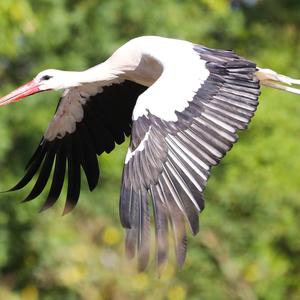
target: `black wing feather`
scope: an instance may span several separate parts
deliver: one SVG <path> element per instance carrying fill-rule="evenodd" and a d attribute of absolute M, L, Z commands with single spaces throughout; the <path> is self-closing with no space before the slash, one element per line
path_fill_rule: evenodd
<path fill-rule="evenodd" d="M 33 188 L 30 193 L 23 201 L 24 202 L 30 201 L 40 195 L 46 185 L 50 175 L 55 155 L 54 148 L 53 150 L 54 145 L 52 145 L 52 146 L 46 154 L 42 167 L 41 167 L 39 175 L 37 180 Z"/>
<path fill-rule="evenodd" d="M 167 183 L 164 176 L 162 176 L 159 182 L 159 186 L 164 198 L 164 202 L 166 205 L 171 228 L 173 233 L 174 239 L 175 252 L 178 266 L 181 267 L 185 260 L 187 248 L 187 240 L 185 226 L 185 221 L 182 213 L 174 201 L 174 198 L 173 198 Z"/>
<path fill-rule="evenodd" d="M 96 187 L 99 177 L 99 169 L 97 157 L 105 151 L 108 153 L 114 149 L 116 143 L 122 143 L 131 130 L 131 121 L 132 112 L 138 96 L 145 91 L 147 87 L 141 85 L 130 81 L 125 81 L 104 87 L 102 91 L 95 95 L 88 98 L 83 106 L 84 115 L 82 120 L 76 123 L 76 130 L 71 133 L 67 133 L 62 137 L 58 136 L 51 141 L 44 137 L 26 166 L 26 172 L 22 179 L 12 188 L 8 191 L 13 191 L 21 189 L 27 185 L 39 171 L 39 175 L 32 190 L 24 201 L 28 201 L 38 197 L 45 187 L 50 177 L 54 164 L 54 168 L 51 186 L 46 200 L 41 209 L 44 210 L 52 206 L 60 196 L 65 178 L 65 174 L 67 171 L 68 183 L 66 205 L 64 210 L 64 214 L 72 210 L 76 205 L 78 201 L 80 192 L 81 172 L 81 168 L 83 169 L 87 179 L 89 189 L 92 190 Z M 62 102 L 63 97 L 59 102 L 56 111 Z"/>
<path fill-rule="evenodd" d="M 80 190 L 80 178 L 81 176 L 79 160 L 80 152 L 79 154 L 80 149 L 74 138 L 73 139 L 69 138 L 67 144 L 67 150 L 68 156 L 67 154 L 68 168 L 68 186 L 66 202 L 63 214 L 65 215 L 66 214 L 72 210 L 73 210 L 77 203 L 79 198 Z"/>
<path fill-rule="evenodd" d="M 195 46 L 195 50 L 206 63 L 209 75 L 205 81 L 183 111 L 175 111 L 178 121 L 174 122 L 168 122 L 151 114 L 150 108 L 147 114 L 141 116 L 133 123 L 132 136 L 128 157 L 124 166 L 122 188 L 120 203 L 122 225 L 127 228 L 127 249 L 136 249 L 129 252 L 133 257 L 139 242 L 136 231 L 142 228 L 136 229 L 135 217 L 128 213 L 128 190 L 135 194 L 144 189 L 150 193 L 152 200 L 156 230 L 156 258 L 158 270 L 164 264 L 167 258 L 168 238 L 167 238 L 169 226 L 174 234 L 176 259 L 179 266 L 183 265 L 186 255 L 187 242 L 185 225 L 186 221 L 194 235 L 199 231 L 199 224 L 198 213 L 204 209 L 203 193 L 209 177 L 211 167 L 218 164 L 221 159 L 231 148 L 238 138 L 237 130 L 246 128 L 252 117 L 258 104 L 259 88 L 259 83 L 255 76 L 256 68 L 255 64 L 240 57 L 233 52 L 206 48 L 201 46 Z M 131 208 L 135 206 L 134 201 L 141 201 L 140 198 L 130 197 Z M 139 257 L 139 248 L 136 253 Z"/>
<path fill-rule="evenodd" d="M 100 174 L 96 152 L 96 150 L 94 147 L 90 134 L 88 130 L 84 124 L 79 124 L 78 127 L 79 135 L 81 140 L 80 141 L 80 145 L 78 145 L 82 148 L 82 152 L 81 163 L 83 168 L 87 179 L 90 191 L 92 191 L 97 185 L 99 178 Z"/>
<path fill-rule="evenodd" d="M 52 183 L 50 189 L 48 196 L 46 200 L 41 209 L 41 211 L 45 210 L 53 206 L 59 197 L 60 196 L 64 181 L 65 177 L 66 165 L 66 156 L 63 145 L 60 145 L 56 157 L 55 165 Z"/>
<path fill-rule="evenodd" d="M 142 190 L 139 194 L 139 212 L 138 216 L 139 220 L 138 225 L 138 243 L 137 247 L 138 253 L 138 267 L 139 271 L 144 271 L 147 265 L 149 260 L 150 248 L 150 219 L 147 192 L 146 190 Z"/>
<path fill-rule="evenodd" d="M 27 185 L 31 180 L 34 176 L 39 168 L 44 158 L 47 151 L 45 143 L 41 144 L 43 145 L 39 145 L 37 150 L 34 155 L 35 158 L 32 160 L 31 164 L 27 167 L 25 175 L 23 177 L 15 186 L 8 190 L 9 191 L 15 191 L 21 189 Z"/>
<path fill-rule="evenodd" d="M 152 201 L 155 224 L 156 244 L 156 265 L 159 271 L 161 267 L 165 264 L 168 256 L 168 247 L 169 249 L 168 240 L 168 216 L 167 209 L 160 194 L 158 189 L 159 189 L 158 185 L 152 185 L 150 189 L 152 199 L 157 199 L 156 201 Z"/>

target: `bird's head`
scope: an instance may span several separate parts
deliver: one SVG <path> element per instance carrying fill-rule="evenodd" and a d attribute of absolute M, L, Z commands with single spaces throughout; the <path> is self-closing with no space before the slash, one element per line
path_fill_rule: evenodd
<path fill-rule="evenodd" d="M 40 92 L 53 90 L 57 90 L 72 87 L 78 85 L 74 77 L 75 72 L 68 72 L 60 70 L 49 69 L 41 72 L 31 81 L 23 85 L 0 99 L 0 106 L 2 106 L 22 99 L 26 97 Z"/>

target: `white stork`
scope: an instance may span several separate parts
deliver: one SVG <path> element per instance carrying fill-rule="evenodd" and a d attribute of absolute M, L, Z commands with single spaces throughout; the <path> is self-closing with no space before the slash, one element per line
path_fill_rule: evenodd
<path fill-rule="evenodd" d="M 66 173 L 68 178 L 67 198 L 64 213 L 71 211 L 79 199 L 82 167 L 86 176 L 90 191 L 94 189 L 98 182 L 99 174 L 97 155 L 114 150 L 115 143 L 120 144 L 130 135 L 131 139 L 124 165 L 120 202 L 120 220 L 126 231 L 125 249 L 129 258 L 137 253 L 139 270 L 145 269 L 149 259 L 150 237 L 150 221 L 148 203 L 151 198 L 154 213 L 156 242 L 156 263 L 159 268 L 166 262 L 168 249 L 168 233 L 169 227 L 174 235 L 176 259 L 179 266 L 183 265 L 186 255 L 186 222 L 194 236 L 199 229 L 198 215 L 204 208 L 203 192 L 209 176 L 211 167 L 218 164 L 220 160 L 238 139 L 237 130 L 246 129 L 257 107 L 261 84 L 299 94 L 300 90 L 291 86 L 299 85 L 300 81 L 278 74 L 271 70 L 258 68 L 256 64 L 230 51 L 212 49 L 186 41 L 153 36 L 145 36 L 130 40 L 104 62 L 82 72 L 73 72 L 49 69 L 39 73 L 33 80 L 0 99 L 1 106 L 39 92 L 53 90 L 64 90 L 53 119 L 49 125 L 38 147 L 27 166 L 25 175 L 10 191 L 18 190 L 26 186 L 33 177 L 39 173 L 34 186 L 24 202 L 38 197 L 45 187 L 53 169 L 52 182 L 47 198 L 41 210 L 51 207 L 60 196 Z"/>

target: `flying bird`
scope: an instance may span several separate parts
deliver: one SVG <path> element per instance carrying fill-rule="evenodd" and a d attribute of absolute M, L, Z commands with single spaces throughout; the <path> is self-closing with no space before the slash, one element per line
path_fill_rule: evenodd
<path fill-rule="evenodd" d="M 186 225 L 195 236 L 199 230 L 199 214 L 204 208 L 203 193 L 211 170 L 231 148 L 238 138 L 237 131 L 245 129 L 256 111 L 261 84 L 300 95 L 300 90 L 292 85 L 300 85 L 300 81 L 277 73 L 269 69 L 263 69 L 232 51 L 213 49 L 186 41 L 154 36 L 143 36 L 131 40 L 115 51 L 106 61 L 82 72 L 66 71 L 50 69 L 41 72 L 33 80 L 0 99 L 0 106 L 5 105 L 39 92 L 54 90 L 63 90 L 56 111 L 35 152 L 27 165 L 25 175 L 10 191 L 18 190 L 24 187 L 37 175 L 34 186 L 25 201 L 32 200 L 40 195 L 50 179 L 51 183 L 48 194 L 41 210 L 49 209 L 60 196 L 64 182 L 67 176 L 67 193 L 64 213 L 71 211 L 77 203 L 80 195 L 81 173 L 83 169 L 90 191 L 96 187 L 99 177 L 98 155 L 111 152 L 117 144 L 123 143 L 126 136 L 130 136 L 130 143 L 125 160 L 122 179 L 119 207 L 121 224 L 126 230 L 125 246 L 127 257 L 137 256 L 139 270 L 144 270 L 148 263 L 150 250 L 150 222 L 149 203 L 152 203 L 155 224 L 156 264 L 159 269 L 165 264 L 168 254 L 168 240 L 169 230 L 173 233 L 177 265 L 182 266 L 185 260 L 187 246 Z"/>

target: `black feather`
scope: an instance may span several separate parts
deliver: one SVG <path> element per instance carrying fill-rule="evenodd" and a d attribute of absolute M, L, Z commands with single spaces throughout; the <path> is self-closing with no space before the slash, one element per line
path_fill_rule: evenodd
<path fill-rule="evenodd" d="M 165 166 L 165 172 L 166 176 L 165 181 L 169 181 L 169 184 L 175 192 L 176 193 L 181 206 L 182 206 L 183 212 L 188 222 L 193 235 L 197 234 L 199 230 L 199 220 L 198 215 L 199 211 L 193 203 L 191 198 L 183 188 L 181 184 L 185 182 L 178 176 L 178 174 L 174 168 L 171 164 L 167 162 Z M 176 175 L 173 174 L 175 173 Z M 177 174 L 177 179 L 176 177 Z"/>
<path fill-rule="evenodd" d="M 138 241 L 139 227 L 138 229 L 139 221 L 139 206 L 140 200 L 139 196 L 136 192 L 132 191 L 131 195 L 130 206 L 130 225 L 131 223 L 130 229 L 126 229 L 125 244 L 125 251 L 126 255 L 129 259 L 134 257 L 135 255 Z"/>
<path fill-rule="evenodd" d="M 15 186 L 8 190 L 9 191 L 13 191 L 18 190 L 22 188 L 28 184 L 36 173 L 40 166 L 45 156 L 46 152 L 46 143 L 43 143 L 43 145 L 39 146 L 39 148 L 38 152 L 33 155 L 36 157 L 32 161 L 30 165 L 27 169 L 25 174 L 23 177 Z"/>
<path fill-rule="evenodd" d="M 121 188 L 119 206 L 119 211 L 120 219 L 121 223 L 124 228 L 131 228 L 131 215 L 130 217 L 131 210 L 130 212 L 131 206 L 131 200 L 132 186 L 126 187 L 125 179 L 124 176 L 124 172 L 126 172 L 127 168 L 124 168 L 123 173 L 122 187 Z"/>
<path fill-rule="evenodd" d="M 42 166 L 37 180 L 31 192 L 30 193 L 22 202 L 26 202 L 31 200 L 35 198 L 40 195 L 44 188 L 47 183 L 49 177 L 51 172 L 54 160 L 55 154 L 55 145 L 58 141 L 54 141 L 51 145 L 46 155 Z"/>
<path fill-rule="evenodd" d="M 57 151 L 55 165 L 52 182 L 48 196 L 46 200 L 41 209 L 41 211 L 45 210 L 53 206 L 54 204 L 57 200 L 60 195 L 63 185 L 65 176 L 66 164 L 66 155 L 64 150 L 64 146 L 65 145 L 61 144 Z"/>
<path fill-rule="evenodd" d="M 70 212 L 76 205 L 78 201 L 80 192 L 80 167 L 78 153 L 78 149 L 76 144 L 73 144 L 72 137 L 72 135 L 69 135 L 69 137 L 66 143 L 68 151 L 68 156 L 67 154 L 68 162 L 68 187 L 67 194 L 66 203 L 63 214 L 64 215 Z"/>
<path fill-rule="evenodd" d="M 147 265 L 149 260 L 150 246 L 150 220 L 148 202 L 147 194 L 146 190 L 142 189 L 139 193 L 139 222 L 138 226 L 139 232 L 137 248 L 138 252 L 138 270 L 140 271 L 144 271 Z"/>
<path fill-rule="evenodd" d="M 45 143 L 44 138 L 42 138 L 40 142 L 38 148 L 37 146 L 36 150 L 30 159 L 27 163 L 25 167 L 25 170 L 27 170 L 33 161 L 36 160 L 36 159 L 38 156 L 40 152 L 43 147 L 44 141 Z"/>
<path fill-rule="evenodd" d="M 167 209 L 163 203 L 163 200 L 159 193 L 158 189 L 159 189 L 158 185 L 151 187 L 151 192 L 153 208 L 154 217 L 155 223 L 156 245 L 156 264 L 159 272 L 164 264 L 166 263 L 168 255 L 168 216 Z"/>
<path fill-rule="evenodd" d="M 163 177 L 161 177 L 159 183 L 160 189 L 164 199 L 164 204 L 165 202 L 168 212 L 168 214 L 174 238 L 175 250 L 177 262 L 178 266 L 181 268 L 184 263 L 186 256 L 187 245 L 187 241 L 184 218 L 182 213 L 174 201 L 170 201 L 170 199 L 173 199 L 172 195 Z"/>
<path fill-rule="evenodd" d="M 95 149 L 91 139 L 89 131 L 87 129 L 84 124 L 79 124 L 78 127 L 78 131 L 80 138 L 80 145 L 82 149 L 82 153 L 81 162 L 83 168 L 87 179 L 90 191 L 92 191 L 96 186 L 98 182 L 99 178 L 99 169 L 98 162 Z"/>

